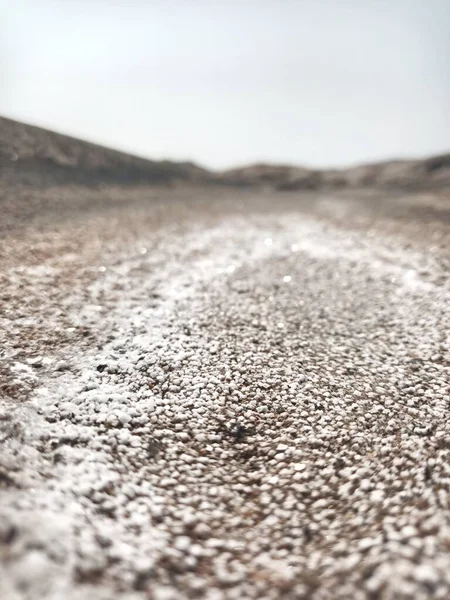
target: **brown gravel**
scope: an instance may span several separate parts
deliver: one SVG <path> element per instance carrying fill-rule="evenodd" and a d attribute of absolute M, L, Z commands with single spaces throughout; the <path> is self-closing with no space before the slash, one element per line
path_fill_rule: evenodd
<path fill-rule="evenodd" d="M 18 189 L 5 210 L 7 224 L 0 245 L 1 279 L 1 429 L 0 494 L 3 517 L 0 544 L 2 599 L 71 598 L 175 599 L 179 598 L 446 599 L 450 591 L 448 552 L 449 513 L 444 494 L 448 488 L 448 344 L 449 194 L 389 194 L 366 190 L 329 195 L 245 191 L 198 187 L 167 189 L 104 187 L 97 189 L 55 187 L 44 192 Z M 29 213 L 17 209 L 30 203 Z"/>

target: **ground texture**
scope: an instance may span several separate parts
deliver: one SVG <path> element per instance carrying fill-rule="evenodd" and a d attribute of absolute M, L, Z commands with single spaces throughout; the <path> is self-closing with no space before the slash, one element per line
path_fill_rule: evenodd
<path fill-rule="evenodd" d="M 222 599 L 389 600 L 449 599 L 450 595 L 450 424 L 449 416 L 450 326 L 450 193 L 387 195 L 364 190 L 331 195 L 196 189 L 47 189 L 41 192 L 18 189 L 3 195 L 0 252 L 0 598 L 7 600 L 174 600 L 186 598 Z"/>

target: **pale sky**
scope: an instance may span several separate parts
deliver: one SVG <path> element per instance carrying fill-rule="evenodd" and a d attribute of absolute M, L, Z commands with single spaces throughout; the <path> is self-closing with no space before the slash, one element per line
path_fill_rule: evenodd
<path fill-rule="evenodd" d="M 140 0 L 0 0 L 0 114 L 157 159 L 193 160 L 209 167 L 221 168 L 257 161 L 279 162 L 323 166 L 339 166 L 367 160 L 426 155 L 450 150 L 450 0 Z"/>

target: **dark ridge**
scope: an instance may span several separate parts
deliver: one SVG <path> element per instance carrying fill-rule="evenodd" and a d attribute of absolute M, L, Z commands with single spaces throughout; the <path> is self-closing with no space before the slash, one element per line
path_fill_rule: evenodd
<path fill-rule="evenodd" d="M 170 184 L 178 182 L 204 182 L 212 177 L 208 171 L 192 163 L 179 163 L 167 161 L 152 161 L 131 155 L 23 123 L 0 117 L 0 178 L 4 183 L 11 184 L 16 183 L 38 187 L 53 185 L 75 184 L 91 186 L 102 183 L 119 184 Z"/>

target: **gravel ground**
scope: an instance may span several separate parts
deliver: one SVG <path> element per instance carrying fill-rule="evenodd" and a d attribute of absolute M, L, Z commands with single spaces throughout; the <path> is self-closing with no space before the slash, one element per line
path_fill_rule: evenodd
<path fill-rule="evenodd" d="M 2 286 L 0 324 L 2 332 L 0 426 L 0 598 L 7 600 L 174 600 L 186 598 L 223 599 L 393 600 L 448 599 L 450 595 L 450 473 L 449 370 L 450 364 L 449 204 L 447 196 L 341 197 L 253 194 L 229 191 L 189 201 L 181 194 L 172 201 L 130 202 L 129 206 L 77 211 L 76 218 L 54 216 L 52 224 L 24 224 L 4 236 L 0 250 Z"/>

